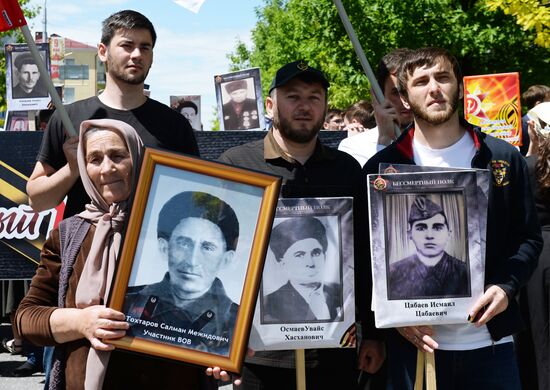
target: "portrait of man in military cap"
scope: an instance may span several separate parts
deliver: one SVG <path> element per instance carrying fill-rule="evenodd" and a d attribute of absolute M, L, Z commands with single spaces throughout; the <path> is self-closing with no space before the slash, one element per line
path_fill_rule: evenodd
<path fill-rule="evenodd" d="M 239 221 L 233 208 L 223 200 L 209 193 L 196 191 L 186 191 L 175 194 L 162 207 L 158 216 L 156 233 L 159 254 L 168 265 L 168 269 L 161 281 L 147 285 L 128 287 L 123 310 L 127 315 L 127 319 L 130 325 L 126 335 L 179 345 L 198 350 L 227 356 L 231 344 L 234 327 L 239 307 L 227 294 L 223 284 L 218 276 L 233 262 L 239 238 Z"/>
<path fill-rule="evenodd" d="M 327 281 L 327 271 L 333 268 L 328 266 L 327 262 L 335 259 L 327 259 L 327 250 L 329 243 L 327 236 L 327 229 L 319 218 L 311 216 L 285 218 L 272 229 L 269 247 L 279 266 L 279 274 L 282 285 L 276 290 L 262 297 L 261 304 L 261 324 L 283 323 L 334 322 L 343 320 L 343 301 L 341 284 Z"/>
<path fill-rule="evenodd" d="M 48 93 L 41 81 L 41 75 L 35 60 L 30 52 L 12 53 L 13 66 L 12 79 L 12 99 L 35 98 L 41 98 L 48 97 Z"/>
<path fill-rule="evenodd" d="M 451 229 L 447 214 L 441 205 L 426 195 L 415 195 L 408 211 L 406 237 L 413 245 L 415 249 L 414 253 L 404 258 L 390 263 L 388 277 L 388 299 L 440 298 L 469 296 L 470 290 L 470 280 L 469 269 L 466 261 L 452 256 L 448 253 L 448 248 L 454 244 L 458 245 Z"/>
<path fill-rule="evenodd" d="M 222 98 L 224 103 L 222 109 L 224 130 L 241 130 L 258 129 L 260 126 L 259 113 L 254 85 L 254 81 L 252 77 L 221 83 Z"/>

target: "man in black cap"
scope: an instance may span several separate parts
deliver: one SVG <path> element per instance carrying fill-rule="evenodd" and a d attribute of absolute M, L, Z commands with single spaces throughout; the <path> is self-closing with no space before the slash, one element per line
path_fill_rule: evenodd
<path fill-rule="evenodd" d="M 226 356 L 228 355 L 239 306 L 228 297 L 221 281 L 217 276 L 222 268 L 231 262 L 234 256 L 239 234 L 239 222 L 232 208 L 221 199 L 207 193 L 187 191 L 173 196 L 162 208 L 159 214 L 157 229 L 158 243 L 160 252 L 168 261 L 168 271 L 160 282 L 151 285 L 131 287 L 125 299 L 124 312 L 130 325 L 127 335 L 141 338 L 150 339 Z"/>
<path fill-rule="evenodd" d="M 14 60 L 14 76 L 18 82 L 12 89 L 12 98 L 16 99 L 29 98 L 48 97 L 48 94 L 40 81 L 41 76 L 35 60 L 30 53 L 20 53 Z"/>
<path fill-rule="evenodd" d="M 375 340 L 379 334 L 375 327 L 370 305 L 371 286 L 370 262 L 366 255 L 368 242 L 360 238 L 367 234 L 366 189 L 359 164 L 348 154 L 323 146 L 317 136 L 323 125 L 327 106 L 327 91 L 329 83 L 322 72 L 310 66 L 304 61 L 296 61 L 282 66 L 276 73 L 269 89 L 269 95 L 266 99 L 266 111 L 273 119 L 273 126 L 263 140 L 256 141 L 229 149 L 219 158 L 224 162 L 281 176 L 283 180 L 280 196 L 284 198 L 329 197 L 353 197 L 354 211 L 354 241 L 357 315 L 362 325 L 363 335 L 359 364 L 359 368 L 372 373 L 378 371 L 384 359 L 382 342 Z M 357 386 L 358 364 L 356 353 L 353 349 L 307 349 L 306 354 L 307 388 L 317 390 L 332 389 L 333 375 L 337 371 L 342 389 L 353 389 Z M 243 370 L 243 389 L 281 388 L 286 389 L 295 389 L 295 368 L 294 351 L 272 351 L 268 352 L 257 352 L 253 357 L 246 360 Z"/>
<path fill-rule="evenodd" d="M 273 228 L 270 240 L 270 248 L 286 273 L 287 282 L 277 290 L 265 296 L 262 305 L 262 323 L 301 323 L 321 320 L 330 321 L 339 321 L 343 316 L 341 286 L 334 283 L 324 283 L 327 243 L 326 228 L 319 219 L 312 217 L 299 217 L 286 219 Z"/>
<path fill-rule="evenodd" d="M 408 219 L 408 227 L 407 236 L 414 244 L 416 248 L 415 254 L 390 265 L 389 282 L 389 299 L 438 298 L 467 296 L 469 292 L 469 282 L 467 266 L 464 262 L 449 255 L 445 250 L 451 236 L 446 215 L 440 205 L 422 195 L 416 197 L 411 207 Z"/>
<path fill-rule="evenodd" d="M 223 105 L 224 130 L 238 130 L 259 129 L 259 119 L 256 99 L 247 98 L 248 91 L 246 78 L 226 83 L 224 87 L 230 97 L 230 101 Z"/>

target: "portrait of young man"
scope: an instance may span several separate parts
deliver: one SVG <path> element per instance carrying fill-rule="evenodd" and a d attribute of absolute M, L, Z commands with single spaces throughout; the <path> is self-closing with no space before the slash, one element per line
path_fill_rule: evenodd
<path fill-rule="evenodd" d="M 48 97 L 48 92 L 40 80 L 41 76 L 36 61 L 33 57 L 30 52 L 12 53 L 13 62 L 12 75 L 12 99 L 39 98 Z"/>
<path fill-rule="evenodd" d="M 283 283 L 278 289 L 264 296 L 261 304 L 262 312 L 262 323 L 288 323 L 333 322 L 342 320 L 343 314 L 342 292 L 340 283 L 326 282 L 328 270 L 327 262 L 334 259 L 327 259 L 328 240 L 326 227 L 317 217 L 295 217 L 286 219 L 275 226 L 272 231 L 270 241 L 270 248 L 279 266 L 280 273 L 276 276 Z"/>
<path fill-rule="evenodd" d="M 158 216 L 157 229 L 158 251 L 163 260 L 167 262 L 168 270 L 161 281 L 147 285 L 129 287 L 127 293 L 123 310 L 130 325 L 127 335 L 181 346 L 202 351 L 224 355 L 228 355 L 239 305 L 228 297 L 223 284 L 218 276 L 233 261 L 239 237 L 239 222 L 233 208 L 220 198 L 204 192 L 186 191 L 174 195 L 162 207 Z"/>
<path fill-rule="evenodd" d="M 411 299 L 444 298 L 468 296 L 470 291 L 469 272 L 467 262 L 452 256 L 448 253 L 449 247 L 460 244 L 451 230 L 447 215 L 441 205 L 435 202 L 425 195 L 419 195 L 414 198 L 408 214 L 406 238 L 413 243 L 415 250 L 413 254 L 393 262 L 389 266 L 388 294 L 390 299 Z"/>

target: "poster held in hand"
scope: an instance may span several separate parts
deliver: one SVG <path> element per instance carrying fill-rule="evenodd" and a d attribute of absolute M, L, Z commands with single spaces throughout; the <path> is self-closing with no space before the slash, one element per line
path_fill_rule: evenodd
<path fill-rule="evenodd" d="M 484 245 L 481 240 L 486 236 L 479 229 L 486 227 L 486 207 L 479 202 L 480 190 L 475 170 L 450 171 L 443 172 L 428 172 L 377 174 L 368 176 L 373 287 L 373 307 L 377 327 L 383 328 L 400 326 L 466 323 L 468 310 L 483 293 L 484 285 Z"/>

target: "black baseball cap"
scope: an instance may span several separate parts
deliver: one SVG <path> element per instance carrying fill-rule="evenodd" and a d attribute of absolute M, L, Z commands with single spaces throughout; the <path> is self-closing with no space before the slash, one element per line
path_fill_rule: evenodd
<path fill-rule="evenodd" d="M 324 74 L 320 71 L 308 65 L 306 61 L 302 60 L 287 63 L 287 64 L 281 67 L 276 73 L 269 88 L 269 94 L 274 89 L 284 85 L 294 78 L 303 76 L 315 79 L 321 83 L 326 90 L 330 85 Z"/>

